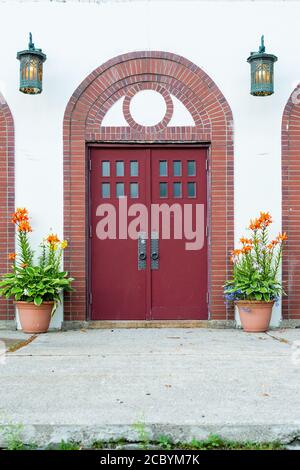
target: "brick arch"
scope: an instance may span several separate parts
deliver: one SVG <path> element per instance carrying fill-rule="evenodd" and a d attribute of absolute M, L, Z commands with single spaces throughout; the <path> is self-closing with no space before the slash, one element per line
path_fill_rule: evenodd
<path fill-rule="evenodd" d="M 209 276 L 210 292 L 210 318 L 218 320 L 231 319 L 233 314 L 231 309 L 225 306 L 222 293 L 222 285 L 231 268 L 228 261 L 230 251 L 233 246 L 233 122 L 231 110 L 225 98 L 213 80 L 200 68 L 183 57 L 167 52 L 131 52 L 130 53 L 113 58 L 93 71 L 79 86 L 70 99 L 65 112 L 64 119 L 64 226 L 65 237 L 70 240 L 70 250 L 66 253 L 65 266 L 76 279 L 75 285 L 76 291 L 65 298 L 65 320 L 86 320 L 87 281 L 86 246 L 87 233 L 86 224 L 87 215 L 86 210 L 86 144 L 92 142 L 106 142 L 121 143 L 132 142 L 205 143 L 209 146 L 210 230 Z M 196 126 L 174 127 L 167 126 L 168 119 L 157 126 L 145 127 L 131 125 L 122 127 L 100 127 L 106 113 L 117 100 L 132 93 L 132 88 L 142 90 L 149 88 L 151 82 L 151 88 L 175 95 L 189 110 Z"/>
<path fill-rule="evenodd" d="M 8 260 L 7 254 L 14 251 L 14 226 L 10 222 L 10 216 L 14 210 L 14 124 L 11 112 L 2 94 L 0 92 L 0 204 L 1 208 L 0 213 L 0 273 L 7 272 L 11 263 Z M 14 319 L 14 310 L 12 302 L 4 299 L 0 299 L 0 321 Z"/>
<path fill-rule="evenodd" d="M 288 233 L 288 240 L 283 259 L 282 272 L 283 280 L 288 296 L 284 298 L 282 313 L 284 319 L 296 319 L 300 320 L 300 306 L 299 301 L 300 279 L 300 247 L 299 243 L 300 237 L 300 195 L 299 191 L 300 183 L 300 83 L 292 93 L 289 98 L 284 110 L 282 120 L 282 226 L 282 230 Z"/>

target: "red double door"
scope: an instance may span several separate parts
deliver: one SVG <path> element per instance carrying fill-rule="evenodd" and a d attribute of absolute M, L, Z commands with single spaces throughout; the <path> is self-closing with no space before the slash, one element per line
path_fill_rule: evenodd
<path fill-rule="evenodd" d="M 207 319 L 207 260 L 206 215 L 207 186 L 206 181 L 206 150 L 202 148 L 91 148 L 90 153 L 90 276 L 90 287 L 91 319 L 96 320 L 174 320 Z"/>

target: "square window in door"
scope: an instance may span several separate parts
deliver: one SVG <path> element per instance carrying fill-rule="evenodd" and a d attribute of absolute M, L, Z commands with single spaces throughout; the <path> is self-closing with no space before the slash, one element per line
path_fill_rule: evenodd
<path fill-rule="evenodd" d="M 187 183 L 188 197 L 191 198 L 195 198 L 196 196 L 196 183 L 194 182 L 189 182 Z"/>
<path fill-rule="evenodd" d="M 124 185 L 123 181 L 122 183 L 116 183 L 116 196 L 117 198 L 122 197 L 125 195 Z"/>
<path fill-rule="evenodd" d="M 168 194 L 168 192 L 167 183 L 165 182 L 160 182 L 159 185 L 159 190 L 160 198 L 167 198 Z"/>
<path fill-rule="evenodd" d="M 138 176 L 138 161 L 130 161 L 130 176 L 134 177 Z"/>
<path fill-rule="evenodd" d="M 110 175 L 110 162 L 108 161 L 102 161 L 102 176 L 105 177 L 109 177 Z"/>
<path fill-rule="evenodd" d="M 182 175 L 181 162 L 181 161 L 177 160 L 179 161 L 173 161 L 173 176 L 177 176 L 177 177 Z"/>
<path fill-rule="evenodd" d="M 189 160 L 187 163 L 187 170 L 188 176 L 196 176 L 196 164 L 195 160 Z"/>
<path fill-rule="evenodd" d="M 123 177 L 124 175 L 124 161 L 116 161 L 116 176 L 119 177 Z"/>
<path fill-rule="evenodd" d="M 173 185 L 173 197 L 176 198 L 181 198 L 182 196 L 182 187 L 181 182 L 174 182 Z"/>
<path fill-rule="evenodd" d="M 107 182 L 103 183 L 102 184 L 102 198 L 110 198 L 110 183 L 105 183 Z"/>
<path fill-rule="evenodd" d="M 137 198 L 139 197 L 138 190 L 138 183 L 134 182 L 135 183 L 130 183 L 130 197 L 133 198 Z"/>
<path fill-rule="evenodd" d="M 159 162 L 159 175 L 162 176 L 167 176 L 167 161 L 163 160 L 162 160 L 160 161 Z"/>

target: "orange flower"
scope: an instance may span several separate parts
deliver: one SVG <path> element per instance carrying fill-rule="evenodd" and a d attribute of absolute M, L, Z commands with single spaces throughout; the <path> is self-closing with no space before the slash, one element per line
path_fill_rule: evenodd
<path fill-rule="evenodd" d="M 241 254 L 242 252 L 242 250 L 238 249 L 234 249 L 231 253 L 232 256 L 237 256 Z"/>
<path fill-rule="evenodd" d="M 271 215 L 267 212 L 262 212 L 261 210 L 260 215 L 260 217 L 250 221 L 249 229 L 250 227 L 250 229 L 255 231 L 266 227 L 270 225 L 272 223 L 272 219 Z"/>
<path fill-rule="evenodd" d="M 252 250 L 252 246 L 248 245 L 246 245 L 241 249 L 243 250 L 241 250 L 243 254 L 245 254 L 250 251 Z"/>
<path fill-rule="evenodd" d="M 262 224 L 260 220 L 260 219 L 255 218 L 257 219 L 251 220 L 250 221 L 249 229 L 253 230 L 254 231 L 255 231 L 262 228 Z"/>
<path fill-rule="evenodd" d="M 281 242 L 283 242 L 287 240 L 288 238 L 286 232 L 282 233 L 281 235 L 280 232 L 276 239 L 278 243 Z"/>
<path fill-rule="evenodd" d="M 13 223 L 18 226 L 18 231 L 21 232 L 29 232 L 33 231 L 29 223 L 28 210 L 25 208 L 17 208 L 14 214 L 12 214 L 12 223 Z"/>
<path fill-rule="evenodd" d="M 27 221 L 27 223 L 29 219 L 28 216 L 28 210 L 25 208 L 17 208 L 15 212 L 12 215 L 12 223 L 17 224 L 23 221 Z"/>
<path fill-rule="evenodd" d="M 27 263 L 23 263 L 19 266 L 21 266 L 21 268 L 27 268 L 28 266 L 28 264 Z"/>
<path fill-rule="evenodd" d="M 267 248 L 269 249 L 273 249 L 279 242 L 276 240 L 272 240 L 268 246 L 267 244 Z"/>
<path fill-rule="evenodd" d="M 61 241 L 58 238 L 56 234 L 50 234 L 47 238 L 47 242 L 51 244 L 52 243 L 58 243 Z"/>
<path fill-rule="evenodd" d="M 46 239 L 49 244 L 51 249 L 55 249 L 57 248 L 57 244 L 61 242 L 60 241 L 56 234 L 52 233 Z"/>
<path fill-rule="evenodd" d="M 29 220 L 21 220 L 18 225 L 18 231 L 21 232 L 32 232 L 32 229 L 28 221 Z"/>
<path fill-rule="evenodd" d="M 253 240 L 252 239 L 248 239 L 244 237 L 243 236 L 240 240 L 240 244 L 241 243 L 244 245 L 251 245 L 253 244 Z"/>
<path fill-rule="evenodd" d="M 261 211 L 260 214 L 259 220 L 262 226 L 266 227 L 272 223 L 272 219 L 271 215 L 267 212 L 266 213 Z"/>
<path fill-rule="evenodd" d="M 11 260 L 15 260 L 17 255 L 15 254 L 17 253 L 9 253 L 8 255 L 8 259 Z"/>

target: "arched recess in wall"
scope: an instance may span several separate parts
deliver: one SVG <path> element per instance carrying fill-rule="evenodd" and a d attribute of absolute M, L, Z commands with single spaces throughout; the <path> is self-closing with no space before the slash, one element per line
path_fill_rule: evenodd
<path fill-rule="evenodd" d="M 296 319 L 300 320 L 300 305 L 299 301 L 300 297 L 300 223 L 300 83 L 289 98 L 284 110 L 282 121 L 282 229 L 288 233 L 288 239 L 283 259 L 283 269 L 282 273 L 284 285 L 288 295 L 283 301 L 283 319 Z"/>
<path fill-rule="evenodd" d="M 213 80 L 200 68 L 183 57 L 171 53 L 147 51 L 124 54 L 110 60 L 92 72 L 74 92 L 67 106 L 64 117 L 64 229 L 65 237 L 70 240 L 70 250 L 66 253 L 65 266 L 76 279 L 75 286 L 76 291 L 65 297 L 65 320 L 86 320 L 87 283 L 86 244 L 87 235 L 86 174 L 86 144 L 90 142 L 112 142 L 116 143 L 137 142 L 180 142 L 191 143 L 206 142 L 210 145 L 209 185 L 210 237 L 209 270 L 210 299 L 209 304 L 210 318 L 218 320 L 231 319 L 233 314 L 231 309 L 225 306 L 222 291 L 222 285 L 231 268 L 229 264 L 229 255 L 233 246 L 234 230 L 233 195 L 233 122 L 231 110 L 225 98 Z M 137 125 L 128 112 L 130 99 L 138 90 L 150 89 L 160 92 L 166 98 L 172 94 L 185 106 L 194 120 L 195 126 L 168 126 L 172 112 L 172 106 L 167 106 L 166 118 L 156 126 L 148 127 Z M 102 126 L 103 118 L 112 106 L 123 97 L 123 113 L 128 125 L 119 127 Z"/>
<path fill-rule="evenodd" d="M 2 94 L 0 92 L 0 203 L 1 207 L 0 214 L 0 272 L 5 273 L 9 268 L 8 253 L 14 251 L 14 226 L 10 221 L 10 217 L 14 210 L 14 125 L 12 115 L 8 106 Z M 14 310 L 12 302 L 4 299 L 0 299 L 0 320 L 12 320 L 14 317 Z"/>

